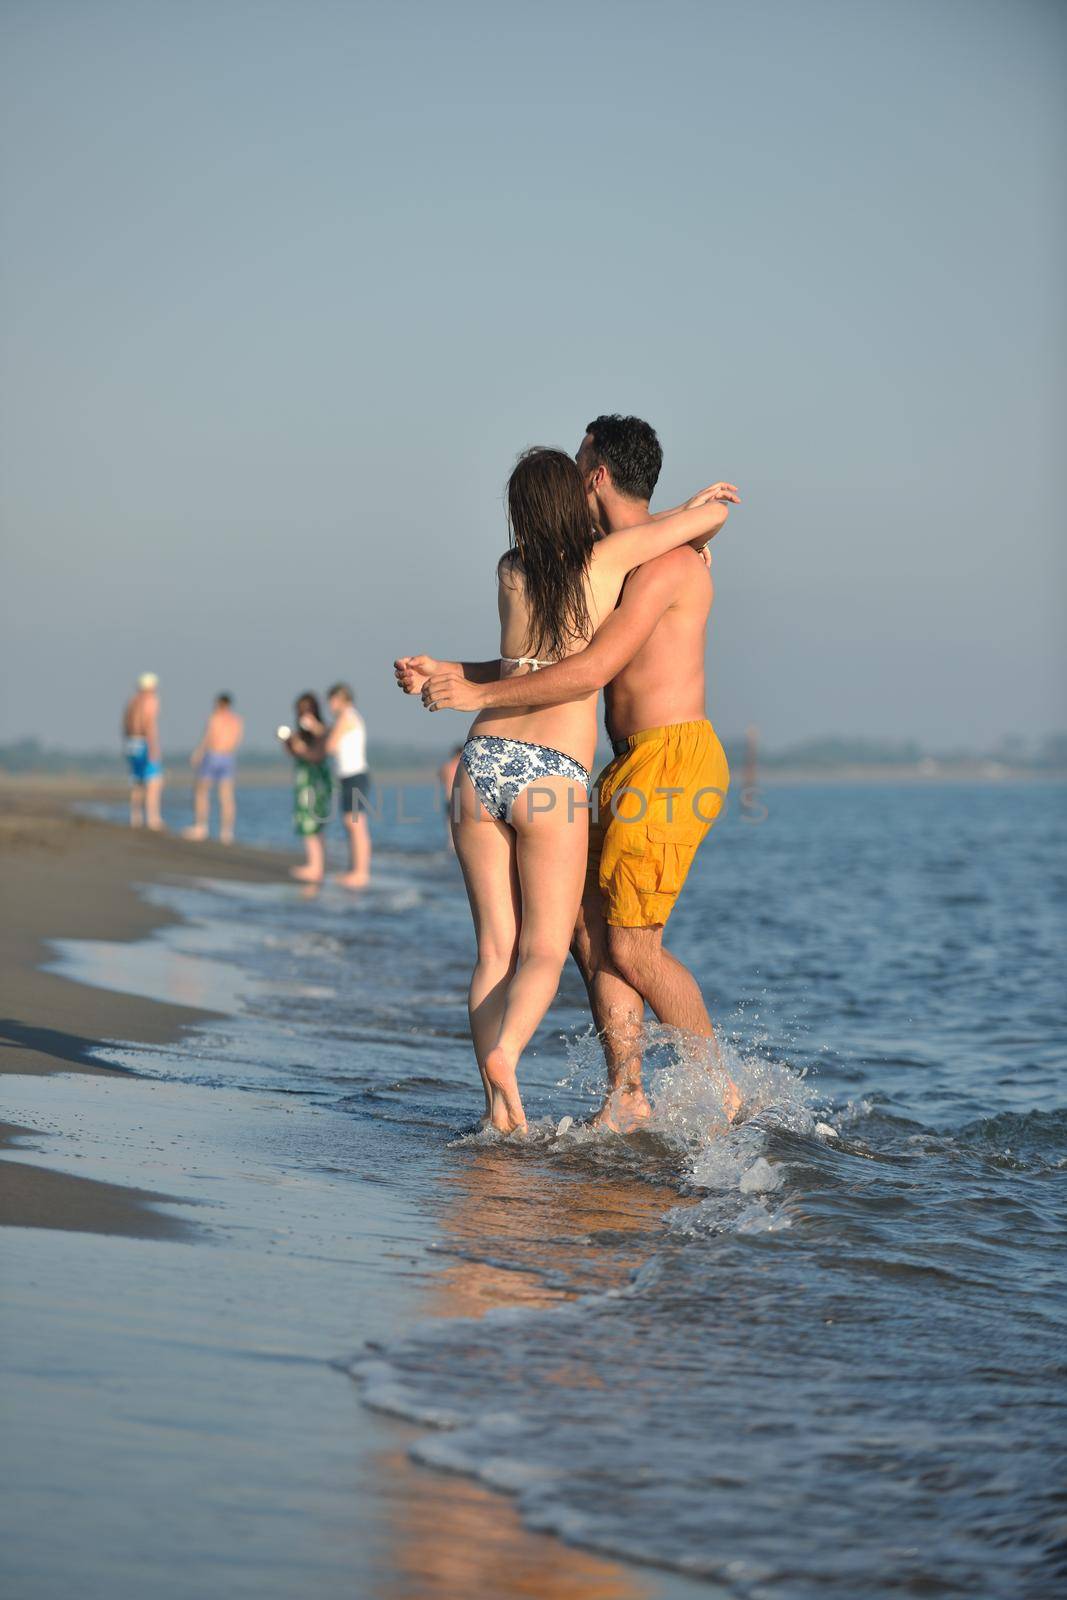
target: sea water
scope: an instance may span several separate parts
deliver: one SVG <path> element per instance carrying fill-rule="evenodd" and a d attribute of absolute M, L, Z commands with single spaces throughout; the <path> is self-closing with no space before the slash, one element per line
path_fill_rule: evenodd
<path fill-rule="evenodd" d="M 521 1067 L 531 1136 L 514 1142 L 476 1131 L 482 1097 L 468 1042 L 464 999 L 473 948 L 463 888 L 430 789 L 382 799 L 373 887 L 365 893 L 229 883 L 151 891 L 188 918 L 150 941 L 188 964 L 189 1003 L 199 1003 L 195 972 L 223 968 L 230 1021 L 207 1026 L 203 1051 L 118 1053 L 139 1071 L 308 1097 L 348 1121 L 363 1176 L 413 1195 L 437 1230 L 422 1318 L 367 1350 L 337 1353 L 370 1404 L 424 1424 L 415 1456 L 514 1495 L 527 1524 L 597 1550 L 698 1576 L 749 1600 L 910 1595 L 1052 1596 L 1067 1575 L 1065 1460 L 1067 1105 L 1064 1082 L 1065 792 L 1052 786 L 770 787 L 758 809 L 728 811 L 701 851 L 666 940 L 701 980 L 746 1117 L 734 1128 L 722 1116 L 721 1081 L 691 1044 L 652 1024 L 645 1043 L 654 1119 L 629 1139 L 582 1125 L 599 1098 L 602 1065 L 573 970 Z M 241 831 L 251 842 L 286 842 L 286 795 L 263 789 L 242 795 Z"/>

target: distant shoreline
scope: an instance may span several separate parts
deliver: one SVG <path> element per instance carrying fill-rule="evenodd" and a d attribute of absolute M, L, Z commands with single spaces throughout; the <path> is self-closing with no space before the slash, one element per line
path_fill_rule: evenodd
<path fill-rule="evenodd" d="M 930 788 L 939 784 L 1026 785 L 1067 783 L 1067 769 L 1037 769 L 984 761 L 952 764 L 927 761 L 902 764 L 848 764 L 837 767 L 758 767 L 754 787 L 760 789 L 793 785 L 870 786 L 888 783 Z M 38 793 L 58 800 L 108 803 L 124 800 L 129 790 L 124 775 L 82 771 L 75 767 L 65 771 L 37 771 L 13 772 L 0 769 L 0 793 L 15 798 Z M 286 787 L 292 778 L 288 766 L 250 766 L 239 769 L 238 787 L 248 789 Z M 374 769 L 377 783 L 390 787 L 405 783 L 431 784 L 436 778 L 436 765 L 429 761 L 427 765 Z M 189 768 L 166 772 L 166 789 L 185 793 L 192 789 L 193 773 Z M 738 793 L 750 786 L 738 761 L 732 767 L 732 788 Z"/>

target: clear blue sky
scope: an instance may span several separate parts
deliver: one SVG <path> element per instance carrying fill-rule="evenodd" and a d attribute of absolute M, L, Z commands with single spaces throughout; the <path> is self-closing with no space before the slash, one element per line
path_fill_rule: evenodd
<path fill-rule="evenodd" d="M 493 565 L 505 542 L 501 489 L 515 453 L 534 441 L 575 448 L 592 414 L 633 409 L 658 426 L 666 453 L 661 505 L 721 475 L 739 482 L 746 500 L 717 544 L 710 712 L 726 736 L 756 721 L 775 745 L 827 731 L 975 744 L 1065 726 L 1063 643 L 1064 226 L 1062 153 L 1065 7 L 1035 0 L 771 0 L 508 4 L 213 0 L 9 4 L 3 10 L 2 510 L 5 541 L 0 740 L 32 733 L 72 748 L 108 744 L 133 674 L 148 667 L 162 674 L 166 742 L 191 744 L 213 690 L 231 688 L 263 744 L 298 690 L 350 676 L 378 736 L 452 743 L 465 723 L 426 716 L 392 690 L 391 657 L 403 650 L 496 654 Z"/>

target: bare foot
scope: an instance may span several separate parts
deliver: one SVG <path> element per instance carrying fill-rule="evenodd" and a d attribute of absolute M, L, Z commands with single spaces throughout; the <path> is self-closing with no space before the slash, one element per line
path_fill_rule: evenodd
<path fill-rule="evenodd" d="M 486 1056 L 485 1071 L 492 1089 L 491 1125 L 506 1135 L 525 1130 L 526 1119 L 518 1089 L 515 1067 L 501 1047 L 497 1046 Z"/>
<path fill-rule="evenodd" d="M 234 841 L 234 836 L 233 832 L 221 831 L 219 837 L 219 843 L 226 845 L 231 845 Z"/>
<path fill-rule="evenodd" d="M 727 1122 L 732 1124 L 742 1108 L 742 1096 L 737 1086 L 732 1079 L 727 1078 L 724 1094 L 724 1110 Z"/>
<path fill-rule="evenodd" d="M 194 825 L 183 830 L 183 837 L 191 840 L 202 841 L 207 838 L 207 829 Z"/>
<path fill-rule="evenodd" d="M 651 1117 L 651 1107 L 642 1087 L 638 1086 L 633 1088 L 623 1087 L 609 1092 L 601 1108 L 593 1119 L 593 1126 L 603 1127 L 621 1134 L 632 1132 Z"/>
<path fill-rule="evenodd" d="M 351 889 L 359 889 L 367 886 L 369 882 L 369 876 L 365 874 L 361 875 L 354 872 L 335 875 L 335 882 L 344 887 Z"/>
<path fill-rule="evenodd" d="M 289 868 L 290 876 L 299 881 L 306 883 L 320 883 L 322 879 L 322 873 L 306 866 L 294 867 Z"/>

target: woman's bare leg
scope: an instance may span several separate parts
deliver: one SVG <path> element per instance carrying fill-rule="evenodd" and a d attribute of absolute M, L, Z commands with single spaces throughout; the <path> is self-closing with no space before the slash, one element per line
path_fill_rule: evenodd
<path fill-rule="evenodd" d="M 557 776 L 540 779 L 517 798 L 512 814 L 521 902 L 517 968 L 508 988 L 496 1043 L 486 1059 L 486 1072 L 493 1089 L 493 1123 L 507 1132 L 525 1122 L 517 1084 L 517 1065 L 522 1052 L 553 1002 L 569 949 L 584 882 L 588 844 L 588 813 L 574 802 L 585 802 L 585 792 L 572 780 Z"/>
<path fill-rule="evenodd" d="M 306 859 L 304 866 L 290 869 L 291 876 L 303 882 L 318 883 L 323 880 L 325 855 L 323 841 L 321 833 L 311 834 L 304 837 Z"/>
<path fill-rule="evenodd" d="M 515 857 L 515 836 L 509 828 L 489 817 L 482 808 L 466 771 L 457 774 L 458 800 L 453 811 L 452 831 L 456 852 L 462 868 L 474 923 L 478 952 L 469 992 L 469 1014 L 473 1044 L 485 1094 L 485 1118 L 492 1115 L 492 1088 L 485 1069 L 486 1058 L 498 1039 L 508 982 L 514 972 L 517 955 L 520 903 Z"/>

